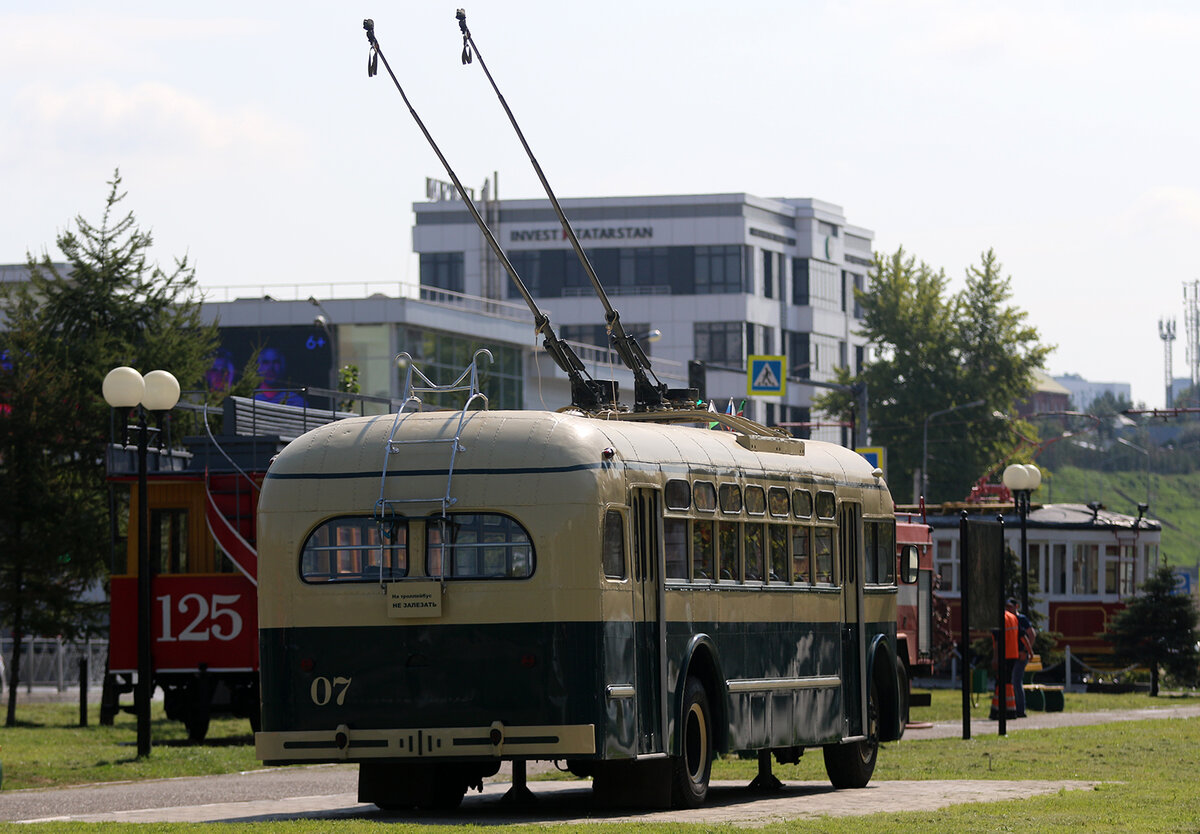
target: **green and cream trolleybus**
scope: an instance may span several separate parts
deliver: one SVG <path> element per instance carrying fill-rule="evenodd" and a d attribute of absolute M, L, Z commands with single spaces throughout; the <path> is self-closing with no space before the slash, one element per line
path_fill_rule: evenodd
<path fill-rule="evenodd" d="M 528 760 L 554 760 L 592 782 L 598 798 L 692 807 L 704 801 L 714 755 L 735 752 L 759 755 L 759 788 L 775 785 L 769 762 L 796 762 L 805 748 L 821 748 L 834 786 L 863 787 L 872 775 L 878 744 L 901 734 L 896 665 L 895 516 L 882 474 L 853 450 L 790 437 L 741 418 L 698 411 L 604 412 L 489 411 L 476 393 L 462 411 L 412 411 L 340 420 L 307 433 L 282 450 L 266 474 L 258 509 L 262 731 L 256 735 L 257 755 L 267 763 L 359 762 L 359 798 L 386 807 L 451 807 L 508 759 L 522 778 Z"/>

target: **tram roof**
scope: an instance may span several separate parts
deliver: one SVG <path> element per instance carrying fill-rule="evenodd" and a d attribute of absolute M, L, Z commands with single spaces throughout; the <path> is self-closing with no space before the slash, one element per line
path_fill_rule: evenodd
<path fill-rule="evenodd" d="M 1027 517 L 1028 528 L 1051 529 L 1122 529 L 1161 532 L 1162 525 L 1159 520 L 1114 512 L 1100 506 L 1095 509 L 1083 504 L 1033 504 Z M 975 505 L 964 504 L 943 508 L 941 512 L 927 512 L 927 521 L 933 528 L 947 528 L 957 526 L 963 509 L 973 518 L 987 517 L 994 518 L 998 514 L 1003 514 L 1004 525 L 1017 526 L 1021 521 L 1011 504 Z"/>

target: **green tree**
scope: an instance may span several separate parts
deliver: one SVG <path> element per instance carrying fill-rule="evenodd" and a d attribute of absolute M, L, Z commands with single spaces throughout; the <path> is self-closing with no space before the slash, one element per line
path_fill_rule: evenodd
<path fill-rule="evenodd" d="M 1012 413 L 1015 403 L 1028 396 L 1033 370 L 1040 367 L 1051 348 L 1039 344 L 1037 331 L 1025 322 L 1026 314 L 1011 304 L 1011 279 L 1002 276 L 1001 266 L 990 249 L 967 271 L 965 289 L 950 295 L 945 274 L 899 249 L 891 256 L 875 255 L 869 292 L 855 291 L 864 313 L 862 330 L 876 357 L 855 376 L 839 368 L 839 383 L 866 382 L 869 394 L 869 415 L 873 444 L 888 447 L 889 482 L 895 492 L 903 494 L 922 464 L 927 417 L 980 399 L 983 405 L 938 416 L 928 423 L 927 497 L 944 500 L 964 497 L 979 477 L 1006 457 L 1016 443 L 1012 425 L 993 416 L 993 411 Z M 839 391 L 817 396 L 815 405 L 830 414 L 849 415 L 852 405 L 849 395 Z M 1016 428 L 1023 435 L 1033 434 L 1032 427 L 1020 422 Z"/>
<path fill-rule="evenodd" d="M 4 299 L 6 371 L 0 374 L 0 396 L 5 407 L 0 422 L 0 483 L 0 621 L 17 635 L 42 634 L 78 635 L 95 629 L 94 613 L 78 601 L 80 592 L 104 577 L 111 540 L 105 460 L 113 416 L 101 397 L 101 383 L 108 370 L 122 364 L 148 371 L 159 367 L 173 372 L 185 388 L 198 386 L 216 344 L 216 327 L 202 324 L 194 270 L 181 258 L 168 273 L 148 261 L 152 236 L 139 228 L 132 213 L 120 214 L 121 177 L 114 173 L 100 223 L 95 225 L 81 216 L 55 240 L 69 268 L 60 271 L 46 254 L 39 262 L 29 257 L 31 281 L 7 288 Z M 14 723 L 19 659 L 14 649 L 7 724 Z"/>
<path fill-rule="evenodd" d="M 1105 639 L 1113 644 L 1114 655 L 1119 661 L 1148 667 L 1151 675 L 1151 696 L 1159 695 L 1160 667 L 1186 684 L 1195 682 L 1200 654 L 1196 647 L 1200 636 L 1197 631 L 1198 613 L 1191 596 L 1177 591 L 1174 575 L 1169 565 L 1164 562 L 1141 586 L 1140 591 L 1111 621 Z"/>

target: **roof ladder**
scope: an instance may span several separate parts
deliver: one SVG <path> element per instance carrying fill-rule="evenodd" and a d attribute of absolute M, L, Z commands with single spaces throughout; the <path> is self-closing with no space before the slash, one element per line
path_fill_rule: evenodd
<path fill-rule="evenodd" d="M 481 401 L 486 411 L 489 398 L 479 389 L 479 361 L 482 356 L 490 363 L 494 360 L 489 350 L 481 348 L 474 353 L 470 363 L 453 383 L 442 385 L 436 384 L 417 368 L 408 353 L 400 353 L 396 358 L 397 365 L 406 368 L 402 392 L 402 403 L 394 418 L 393 424 L 385 445 L 385 455 L 381 475 L 380 494 L 375 506 L 374 516 L 380 528 L 381 549 L 384 542 L 390 539 L 394 520 L 398 517 L 397 504 L 437 504 L 440 508 L 440 517 L 445 518 L 449 509 L 457 500 L 452 495 L 453 472 L 458 453 L 467 451 L 461 444 L 461 436 L 468 412 L 474 402 Z M 386 487 L 391 457 L 401 451 L 402 446 L 409 445 L 449 444 L 450 450 L 447 468 L 445 489 L 442 495 L 428 498 L 386 498 Z M 400 439 L 406 418 L 420 411 L 423 405 L 422 395 L 465 392 L 467 396 L 459 415 L 454 437 Z M 446 536 L 442 535 L 441 546 L 443 550 L 436 578 L 444 584 L 444 573 Z M 380 554 L 380 579 L 383 584 L 383 553 Z"/>

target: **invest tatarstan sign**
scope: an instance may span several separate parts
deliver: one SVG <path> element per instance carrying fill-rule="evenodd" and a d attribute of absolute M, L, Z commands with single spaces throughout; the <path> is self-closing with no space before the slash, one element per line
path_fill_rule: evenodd
<path fill-rule="evenodd" d="M 614 240 L 647 239 L 653 238 L 653 226 L 623 226 L 621 227 L 585 227 L 576 229 L 576 235 L 581 240 Z M 510 243 L 535 242 L 556 242 L 568 239 L 566 233 L 560 228 L 514 230 L 510 231 Z"/>

